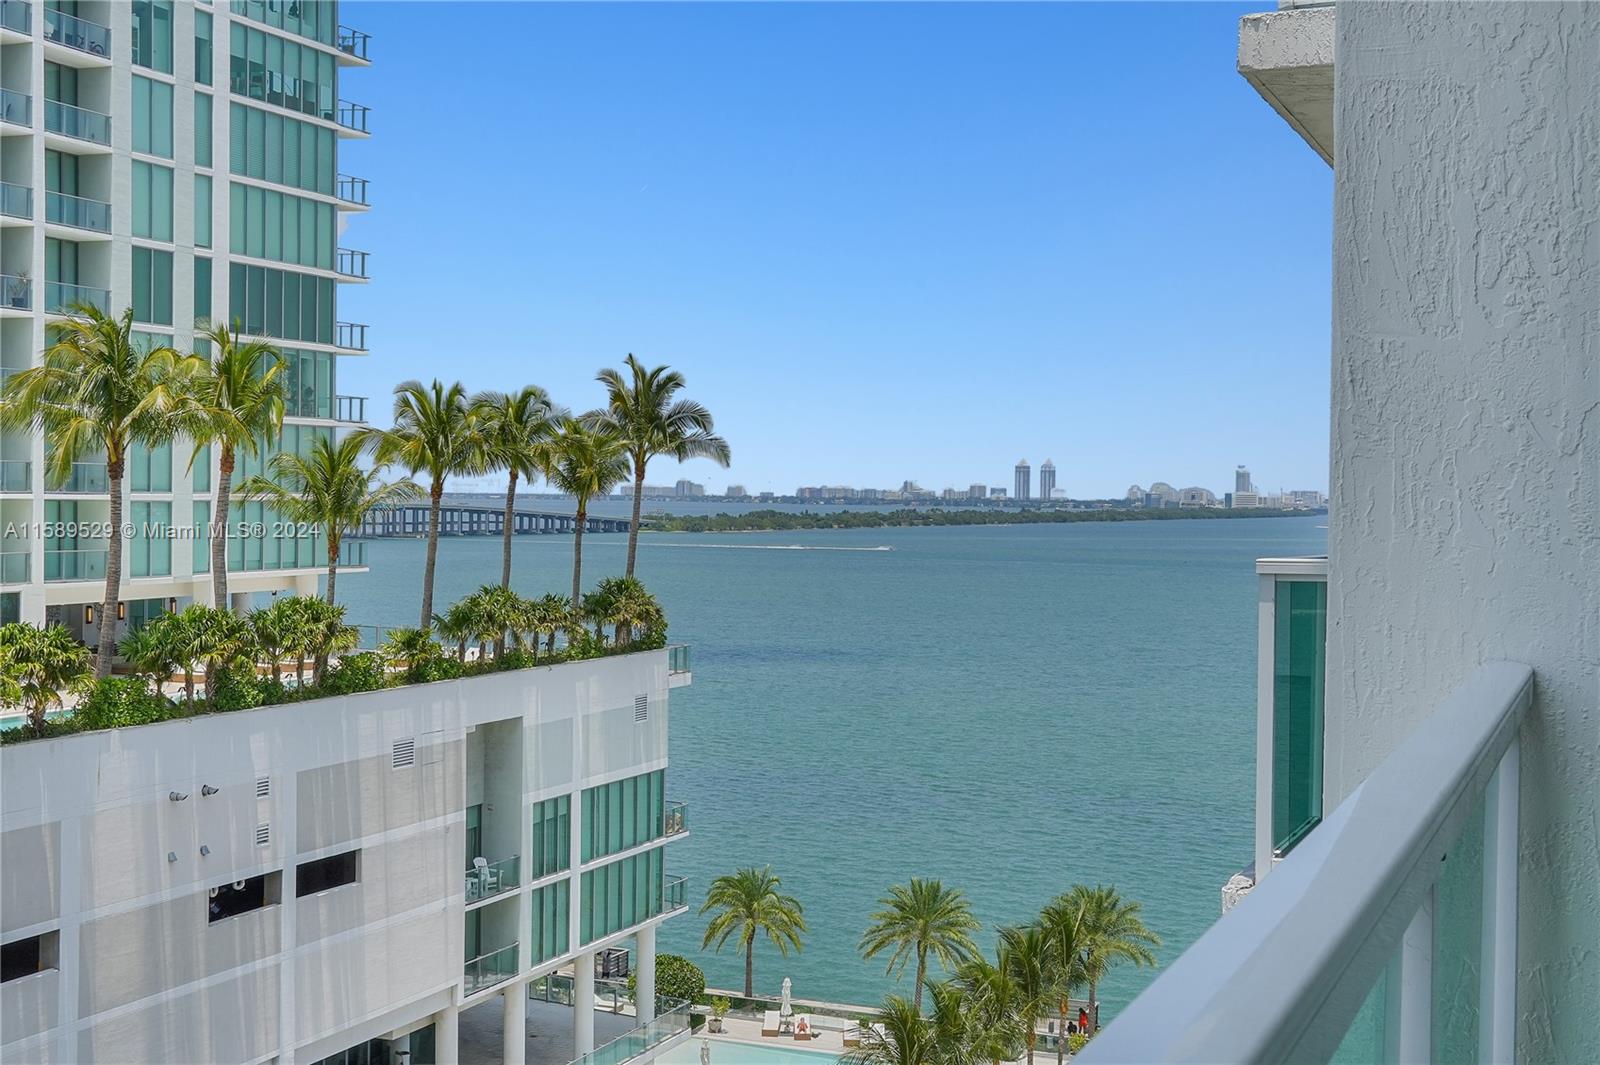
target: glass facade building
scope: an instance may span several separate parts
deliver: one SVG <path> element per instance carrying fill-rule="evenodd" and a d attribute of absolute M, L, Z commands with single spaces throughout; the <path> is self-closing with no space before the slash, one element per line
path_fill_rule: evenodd
<path fill-rule="evenodd" d="M 1274 850 L 1284 854 L 1321 820 L 1324 740 L 1323 719 L 1327 600 L 1326 580 L 1277 580 L 1276 584 L 1273 685 L 1272 835 Z"/>

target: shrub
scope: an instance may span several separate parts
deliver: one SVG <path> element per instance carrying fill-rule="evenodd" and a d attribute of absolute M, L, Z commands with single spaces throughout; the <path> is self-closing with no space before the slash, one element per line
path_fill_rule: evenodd
<path fill-rule="evenodd" d="M 1085 1033 L 1071 1033 L 1068 1038 L 1068 1052 L 1074 1055 L 1081 1051 L 1087 1043 L 1089 1038 Z"/>
<path fill-rule="evenodd" d="M 456 679 L 462 676 L 465 668 L 459 660 L 452 657 L 442 657 L 432 659 L 413 667 L 406 675 L 407 683 L 423 683 L 441 680 Z"/>
<path fill-rule="evenodd" d="M 176 713 L 171 701 L 163 696 L 157 696 L 143 680 L 134 678 L 109 677 L 98 679 L 71 715 L 76 730 L 95 730 L 143 724 L 167 719 Z"/>
<path fill-rule="evenodd" d="M 375 653 L 365 652 L 345 656 L 326 671 L 319 689 L 319 694 L 330 695 L 342 695 L 377 690 L 388 686 L 382 658 Z"/>
<path fill-rule="evenodd" d="M 703 1004 L 706 983 L 703 971 L 694 963 L 683 956 L 671 954 L 658 954 L 656 961 L 656 990 L 658 995 Z M 628 987 L 630 995 L 636 994 L 636 974 L 629 974 Z"/>
<path fill-rule="evenodd" d="M 0 730 L 0 745 L 24 742 L 36 739 L 48 739 L 72 734 L 83 730 L 82 724 L 72 715 L 63 718 L 47 719 L 42 730 L 37 731 L 25 722 L 13 727 Z"/>
<path fill-rule="evenodd" d="M 219 671 L 214 683 L 212 697 L 206 709 L 212 712 L 226 712 L 253 708 L 269 702 L 263 683 L 255 674 L 253 667 L 235 667 Z"/>
<path fill-rule="evenodd" d="M 526 649 L 513 649 L 508 650 L 496 660 L 500 670 L 512 670 L 528 668 L 539 664 L 534 654 Z"/>

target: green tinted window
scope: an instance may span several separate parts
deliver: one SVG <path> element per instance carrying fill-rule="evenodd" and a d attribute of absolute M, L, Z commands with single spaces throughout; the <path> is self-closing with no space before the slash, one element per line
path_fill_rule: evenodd
<path fill-rule="evenodd" d="M 133 236 L 165 241 L 173 240 L 173 169 L 135 159 L 132 165 L 133 195 Z"/>
<path fill-rule="evenodd" d="M 213 138 L 213 98 L 209 93 L 197 93 L 195 95 L 194 161 L 196 166 L 210 168 L 213 164 L 212 150 Z"/>
<path fill-rule="evenodd" d="M 564 795 L 532 805 L 532 846 L 530 852 L 530 877 L 536 879 L 569 868 L 570 862 L 570 796 Z"/>
<path fill-rule="evenodd" d="M 131 517 L 133 525 L 133 536 L 128 542 L 130 572 L 132 577 L 166 576 L 171 574 L 171 502 L 136 501 L 131 504 Z"/>
<path fill-rule="evenodd" d="M 532 916 L 532 937 L 531 946 L 534 965 L 566 953 L 569 946 L 570 880 L 565 879 L 530 892 Z"/>
<path fill-rule="evenodd" d="M 132 250 L 133 274 L 133 305 L 135 320 L 169 326 L 173 324 L 172 295 L 173 253 L 135 246 Z"/>
<path fill-rule="evenodd" d="M 134 0 L 132 7 L 133 64 L 172 74 L 172 47 L 173 41 L 171 0 Z"/>
<path fill-rule="evenodd" d="M 664 861 L 662 849 L 657 848 L 584 872 L 581 877 L 580 939 L 585 944 L 642 923 L 662 913 L 664 890 Z"/>
<path fill-rule="evenodd" d="M 173 87 L 169 84 L 135 75 L 133 79 L 133 151 L 169 158 L 173 158 Z"/>
<path fill-rule="evenodd" d="M 197 83 L 209 85 L 212 81 L 213 47 L 213 19 L 211 13 L 195 10 L 195 36 L 194 51 L 195 69 L 194 78 Z"/>
<path fill-rule="evenodd" d="M 1275 586 L 1272 803 L 1272 830 L 1275 849 L 1286 851 L 1320 820 L 1322 806 L 1326 624 L 1326 582 L 1279 580 Z"/>

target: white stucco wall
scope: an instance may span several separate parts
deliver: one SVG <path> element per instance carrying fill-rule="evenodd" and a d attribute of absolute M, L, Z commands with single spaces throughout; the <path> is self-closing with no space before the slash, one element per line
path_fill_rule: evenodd
<path fill-rule="evenodd" d="M 1337 16 L 1336 181 L 1327 767 L 1329 809 L 1392 750 L 1475 665 L 1491 658 L 1527 662 L 1536 670 L 1536 705 L 1522 737 L 1518 1045 L 1525 1061 L 1600 1061 L 1600 833 L 1600 697 L 1600 492 L 1600 5 L 1346 3 Z"/>

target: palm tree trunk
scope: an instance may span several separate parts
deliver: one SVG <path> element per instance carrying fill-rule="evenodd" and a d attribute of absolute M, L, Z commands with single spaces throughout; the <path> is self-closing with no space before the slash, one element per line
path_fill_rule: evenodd
<path fill-rule="evenodd" d="M 235 457 L 233 445 L 224 441 L 220 450 L 219 472 L 213 509 L 213 529 L 219 532 L 211 537 L 210 548 L 214 605 L 218 609 L 228 609 L 227 546 L 227 525 L 231 503 L 231 482 L 235 467 Z"/>
<path fill-rule="evenodd" d="M 518 471 L 514 468 L 509 471 L 508 487 L 504 511 L 502 574 L 501 587 L 509 590 L 512 565 L 512 542 L 514 522 L 514 508 Z"/>
<path fill-rule="evenodd" d="M 574 612 L 578 609 L 580 601 L 581 575 L 581 545 L 586 519 L 587 498 L 579 498 L 577 502 L 576 521 L 575 526 L 573 578 L 572 589 L 572 601 Z"/>
<path fill-rule="evenodd" d="M 753 936 L 746 946 L 745 973 L 744 996 L 748 999 L 753 997 L 753 947 L 754 941 Z"/>
<path fill-rule="evenodd" d="M 1027 1052 L 1026 1057 L 1027 1065 L 1034 1065 L 1035 1044 L 1037 1037 L 1036 1033 L 1031 1026 L 1032 1021 L 1030 1017 L 1030 1028 L 1026 1043 Z"/>
<path fill-rule="evenodd" d="M 637 544 L 638 540 L 643 488 L 645 473 L 644 462 L 635 462 L 634 490 L 632 504 L 632 520 L 630 526 L 625 575 L 629 577 L 634 575 Z"/>
<path fill-rule="evenodd" d="M 187 708 L 191 714 L 193 710 L 195 686 L 194 683 L 194 675 L 191 668 L 186 667 L 184 671 L 185 681 L 185 691 Z"/>
<path fill-rule="evenodd" d="M 1058 1024 L 1057 1065 L 1063 1065 L 1066 1046 L 1068 1041 L 1067 1032 L 1067 1017 L 1070 1003 L 1068 998 L 1064 997 L 1058 1001 Z"/>
<path fill-rule="evenodd" d="M 330 533 L 328 540 L 328 557 L 325 601 L 331 606 L 335 603 L 335 591 L 338 559 L 340 551 L 341 540 L 339 536 Z"/>
<path fill-rule="evenodd" d="M 1089 983 L 1089 1014 L 1087 1027 L 1091 1030 L 1086 1034 L 1092 1035 L 1097 1029 L 1098 1012 L 1097 993 L 1097 980 L 1090 978 Z"/>
<path fill-rule="evenodd" d="M 432 605 L 440 522 L 440 514 L 444 482 L 442 477 L 435 477 L 431 486 L 430 497 L 429 526 L 420 621 L 419 628 L 425 629 L 429 626 L 432 615 Z"/>
<path fill-rule="evenodd" d="M 115 645 L 116 609 L 119 598 L 122 563 L 123 486 L 124 462 L 122 457 L 108 454 L 109 508 L 108 516 L 110 533 L 107 545 L 107 560 L 104 591 L 101 608 L 95 669 L 96 679 L 110 676 Z"/>
<path fill-rule="evenodd" d="M 920 1014 L 922 1008 L 926 969 L 926 949 L 924 945 L 918 943 L 917 950 L 917 964 L 914 987 L 914 1001 Z"/>

